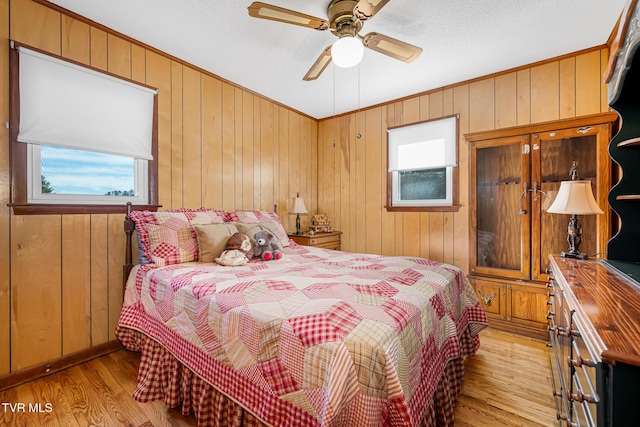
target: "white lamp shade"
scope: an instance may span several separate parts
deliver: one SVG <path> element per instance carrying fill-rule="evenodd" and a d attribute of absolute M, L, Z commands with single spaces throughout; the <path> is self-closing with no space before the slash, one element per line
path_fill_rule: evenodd
<path fill-rule="evenodd" d="M 306 207 L 305 207 L 303 198 L 302 198 L 298 196 L 293 199 L 292 209 L 291 207 L 290 213 L 297 214 L 303 214 L 307 213 Z"/>
<path fill-rule="evenodd" d="M 331 53 L 332 60 L 336 66 L 343 68 L 350 68 L 360 63 L 363 57 L 364 51 L 364 46 L 360 40 L 352 36 L 343 36 L 332 44 Z"/>
<path fill-rule="evenodd" d="M 594 198 L 591 187 L 591 182 L 583 180 L 577 180 L 573 181 L 562 181 L 557 196 L 547 211 L 549 213 L 578 215 L 593 214 L 600 214 L 604 213 L 600 208 Z"/>

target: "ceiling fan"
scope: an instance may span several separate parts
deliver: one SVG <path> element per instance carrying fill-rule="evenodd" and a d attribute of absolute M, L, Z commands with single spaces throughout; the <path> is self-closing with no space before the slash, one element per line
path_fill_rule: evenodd
<path fill-rule="evenodd" d="M 327 10 L 328 20 L 315 17 L 280 7 L 259 2 L 252 3 L 248 8 L 249 15 L 256 18 L 272 20 L 306 27 L 322 31 L 328 30 L 339 38 L 333 45 L 326 48 L 321 54 L 303 78 L 304 81 L 316 80 L 332 60 L 337 66 L 348 67 L 353 66 L 360 62 L 365 47 L 407 63 L 411 63 L 420 56 L 423 48 L 374 32 L 362 36 L 358 33 L 362 28 L 363 22 L 373 17 L 390 0 L 331 0 Z M 345 45 L 356 50 L 354 54 L 347 53 L 343 54 L 341 50 Z"/>

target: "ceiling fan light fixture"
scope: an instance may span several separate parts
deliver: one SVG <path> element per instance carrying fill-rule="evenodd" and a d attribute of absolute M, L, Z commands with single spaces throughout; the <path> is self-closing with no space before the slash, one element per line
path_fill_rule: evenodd
<path fill-rule="evenodd" d="M 362 60 L 364 52 L 364 47 L 362 43 L 358 38 L 348 35 L 342 37 L 335 42 L 334 43 L 331 48 L 331 58 L 335 65 L 342 68 L 349 68 L 358 65 Z"/>

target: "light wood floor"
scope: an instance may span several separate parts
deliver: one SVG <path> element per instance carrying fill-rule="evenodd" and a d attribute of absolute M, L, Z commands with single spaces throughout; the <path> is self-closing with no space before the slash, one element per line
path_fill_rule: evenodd
<path fill-rule="evenodd" d="M 0 425 L 9 426 L 167 426 L 196 426 L 195 417 L 183 417 L 178 410 L 167 409 L 159 402 L 141 404 L 130 399 L 135 384 L 139 355 L 121 350 L 88 362 L 5 391 L 0 393 Z M 466 377 L 456 411 L 456 426 L 490 427 L 509 426 L 547 427 L 554 425 L 555 417 L 549 374 L 549 351 L 544 342 L 491 329 L 481 332 L 481 347 L 478 353 L 466 361 Z M 30 407 L 42 412 L 29 412 Z M 20 403 L 26 405 L 21 411 Z"/>

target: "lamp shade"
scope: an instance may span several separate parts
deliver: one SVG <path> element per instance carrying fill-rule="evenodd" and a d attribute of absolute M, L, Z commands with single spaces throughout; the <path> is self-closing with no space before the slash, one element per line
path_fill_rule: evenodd
<path fill-rule="evenodd" d="M 290 213 L 295 214 L 303 214 L 307 213 L 303 198 L 299 197 L 299 195 L 292 199 L 294 200 L 293 201 L 292 206 L 290 210 Z"/>
<path fill-rule="evenodd" d="M 332 60 L 336 66 L 343 68 L 350 68 L 360 63 L 363 57 L 364 51 L 364 46 L 360 40 L 352 36 L 344 36 L 334 42 L 331 48 L 331 54 Z"/>
<path fill-rule="evenodd" d="M 593 195 L 590 181 L 582 180 L 575 180 L 571 181 L 562 181 L 557 196 L 547 211 L 549 213 L 578 215 L 593 214 L 600 214 L 604 213 L 599 207 Z"/>

